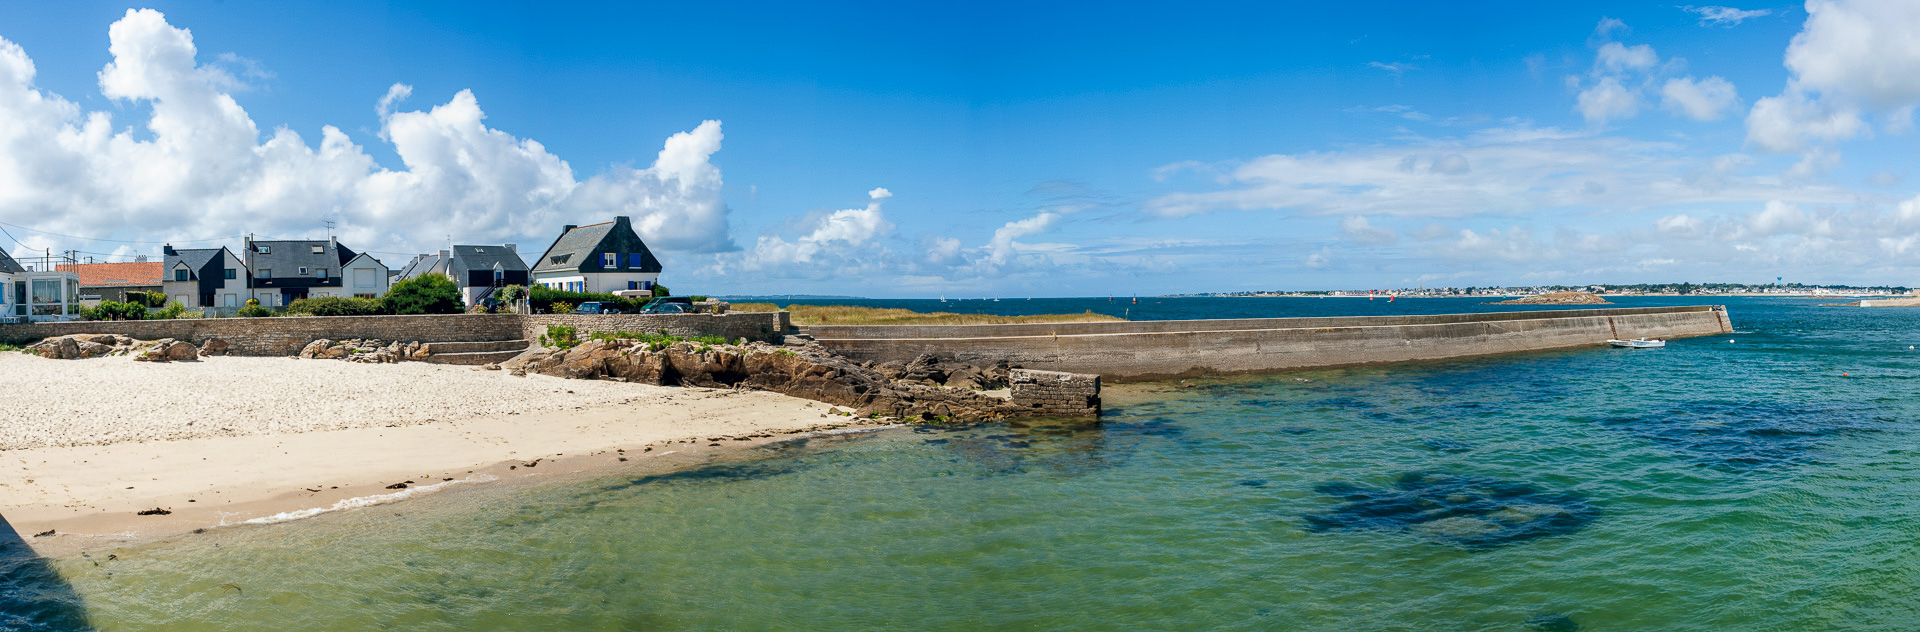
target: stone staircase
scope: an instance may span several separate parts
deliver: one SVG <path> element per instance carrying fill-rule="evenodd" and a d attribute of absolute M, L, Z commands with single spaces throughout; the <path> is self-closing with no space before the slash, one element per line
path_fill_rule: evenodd
<path fill-rule="evenodd" d="M 426 343 L 430 350 L 430 355 L 424 360 L 429 363 L 468 366 L 476 366 L 501 362 L 513 358 L 529 348 L 530 341 L 523 339 L 519 340 L 480 342 L 440 342 Z"/>

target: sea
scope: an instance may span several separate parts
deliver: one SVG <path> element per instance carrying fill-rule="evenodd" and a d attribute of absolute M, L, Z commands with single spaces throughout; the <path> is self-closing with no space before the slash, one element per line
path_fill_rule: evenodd
<path fill-rule="evenodd" d="M 0 628 L 68 630 L 1910 630 L 1920 626 L 1920 401 L 1920 309 L 1832 307 L 1833 299 L 1650 297 L 1615 299 L 1619 305 L 1727 304 L 1736 332 L 1645 350 L 1592 347 L 1482 358 L 1108 386 L 1102 422 L 997 424 L 955 430 L 906 428 L 788 441 L 682 471 L 615 473 L 529 485 L 487 485 L 280 524 L 218 528 L 169 540 L 45 560 L 17 554 L 5 567 Z M 1001 314 L 1097 312 L 1146 319 L 1450 313 L 1522 309 L 1469 299 L 1101 298 L 824 302 Z"/>

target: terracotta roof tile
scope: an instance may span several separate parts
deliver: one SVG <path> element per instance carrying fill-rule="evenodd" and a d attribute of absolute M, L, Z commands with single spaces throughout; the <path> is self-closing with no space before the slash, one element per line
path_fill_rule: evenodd
<path fill-rule="evenodd" d="M 77 272 L 82 287 L 138 286 L 157 286 L 162 284 L 163 266 L 158 262 L 135 263 L 66 264 L 57 266 L 57 270 Z"/>

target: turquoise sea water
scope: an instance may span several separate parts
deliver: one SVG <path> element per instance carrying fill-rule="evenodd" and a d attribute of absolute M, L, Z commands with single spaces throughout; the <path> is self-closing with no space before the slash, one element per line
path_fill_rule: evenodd
<path fill-rule="evenodd" d="M 89 625 L 105 630 L 403 629 L 758 630 L 1109 630 L 1906 630 L 1920 623 L 1920 461 L 1913 398 L 1920 369 L 1920 310 L 1819 307 L 1812 301 L 1726 298 L 1738 334 L 1673 341 L 1665 350 L 1584 349 L 1476 359 L 1109 388 L 1107 418 L 1098 427 L 983 427 L 957 431 L 900 430 L 792 444 L 674 475 L 621 475 L 524 487 L 483 488 L 278 525 L 229 529 L 119 550 L 16 566 L 7 587 L 15 613 L 51 629 Z M 1330 302 L 1353 314 L 1389 308 L 1436 312 L 1486 310 L 1470 302 L 1243 299 L 1221 308 L 1203 299 L 1161 299 L 1161 315 L 1317 315 Z M 1082 311 L 1066 300 L 1035 312 Z"/>

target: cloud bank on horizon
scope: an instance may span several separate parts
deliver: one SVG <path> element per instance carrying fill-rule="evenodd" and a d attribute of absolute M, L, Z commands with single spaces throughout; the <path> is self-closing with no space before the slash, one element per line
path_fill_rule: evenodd
<path fill-rule="evenodd" d="M 1804 21 L 1779 55 L 1784 81 L 1756 86 L 1745 69 L 1695 62 L 1638 38 L 1625 20 L 1596 15 L 1591 31 L 1567 34 L 1580 53 L 1525 58 L 1539 91 L 1557 91 L 1559 112 L 1439 111 L 1406 89 L 1407 103 L 1362 104 L 1338 114 L 1382 130 L 1369 139 L 1209 160 L 1174 155 L 1096 187 L 1044 172 L 979 216 L 956 215 L 902 188 L 871 188 L 862 207 L 836 196 L 776 212 L 784 218 L 755 228 L 741 223 L 715 158 L 724 140 L 718 116 L 667 138 L 645 168 L 616 165 L 585 176 L 540 142 L 491 126 L 473 90 L 462 90 L 419 110 L 405 82 L 370 100 L 380 125 L 373 138 L 356 139 L 332 124 L 321 127 L 316 143 L 283 125 L 263 131 L 233 94 L 271 71 L 241 56 L 201 54 L 191 33 L 154 10 L 130 10 L 108 28 L 110 61 L 97 74 L 98 93 L 120 107 L 95 110 L 39 86 L 33 57 L 0 32 L 0 223 L 30 227 L 2 245 L 20 255 L 46 248 L 150 255 L 150 245 L 78 240 L 60 234 L 178 244 L 242 234 L 299 238 L 332 219 L 349 245 L 390 254 L 431 251 L 446 243 L 521 243 L 523 253 L 543 246 L 560 227 L 627 215 L 677 274 L 711 293 L 813 293 L 903 295 L 967 292 L 1055 295 L 1287 288 L 1770 279 L 1776 271 L 1840 282 L 1912 284 L 1920 280 L 1920 198 L 1899 191 L 1904 173 L 1870 166 L 1912 156 L 1913 116 L 1920 94 L 1920 4 L 1891 0 L 1809 0 Z M 1711 36 L 1789 18 L 1778 10 L 1685 6 L 1672 18 Z M 1444 60 L 1410 51 L 1405 59 L 1355 64 L 1393 91 L 1440 70 Z M 381 142 L 401 163 L 383 167 L 368 143 Z M 1871 171 L 1854 186 L 1836 174 Z M 846 181 L 847 194 L 882 183 Z"/>

